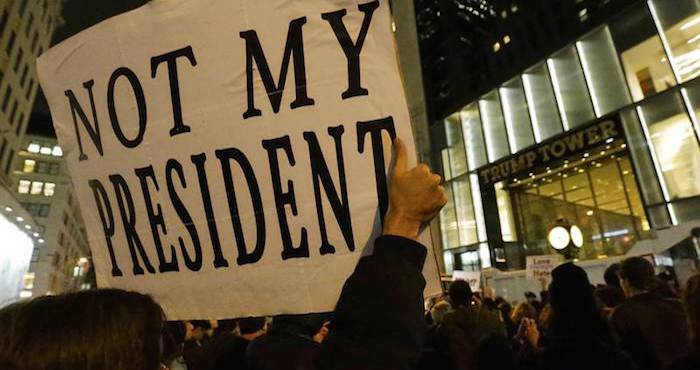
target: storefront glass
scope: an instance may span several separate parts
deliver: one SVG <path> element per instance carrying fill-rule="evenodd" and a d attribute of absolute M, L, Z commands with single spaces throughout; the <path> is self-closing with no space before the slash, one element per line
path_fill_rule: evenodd
<path fill-rule="evenodd" d="M 556 103 L 551 81 L 545 64 L 541 63 L 522 74 L 522 81 L 532 123 L 535 141 L 539 143 L 562 132 L 562 126 Z"/>
<path fill-rule="evenodd" d="M 455 113 L 445 120 L 445 134 L 447 146 L 447 154 L 449 158 L 449 177 L 457 177 L 467 172 L 467 163 L 465 149 L 461 127 L 461 119 L 459 113 Z"/>
<path fill-rule="evenodd" d="M 488 162 L 478 106 L 474 102 L 463 109 L 460 113 L 462 124 L 462 128 L 467 154 L 468 165 L 470 172 L 484 165 Z"/>
<path fill-rule="evenodd" d="M 498 94 L 494 91 L 482 97 L 479 101 L 479 107 L 486 145 L 486 149 L 489 161 L 492 162 L 509 154 L 509 146 L 505 127 L 505 123 Z"/>
<path fill-rule="evenodd" d="M 477 226 L 475 218 L 474 207 L 472 203 L 472 196 L 468 174 L 459 178 L 452 182 L 453 191 L 456 210 L 457 223 L 460 245 L 465 246 L 478 243 Z"/>
<path fill-rule="evenodd" d="M 503 85 L 499 90 L 500 99 L 502 103 L 503 110 L 507 131 L 509 144 L 511 152 L 515 153 L 535 143 L 523 86 L 520 77 L 516 77 Z"/>
<path fill-rule="evenodd" d="M 683 104 L 680 94 L 672 93 L 657 97 L 637 107 L 645 131 L 645 135 L 651 147 L 656 163 L 663 175 L 662 189 L 667 193 L 665 197 L 668 201 L 700 195 L 700 147 L 691 122 Z"/>
<path fill-rule="evenodd" d="M 592 100 L 595 113 L 599 117 L 631 103 L 630 96 L 626 87 L 624 77 L 608 26 L 604 26 L 576 43 L 576 48 L 578 52 Z"/>
<path fill-rule="evenodd" d="M 635 102 L 677 85 L 661 41 L 653 21 L 645 4 L 641 4 L 608 25 L 621 60 L 632 97 Z"/>
<path fill-rule="evenodd" d="M 569 47 L 553 55 L 547 62 L 557 102 L 565 131 L 582 124 L 595 118 L 594 112 L 579 58 L 574 47 Z"/>
<path fill-rule="evenodd" d="M 661 35 L 677 79 L 681 82 L 690 80 L 700 75 L 700 3 L 695 0 L 650 0 L 649 8 Z"/>
<path fill-rule="evenodd" d="M 448 199 L 447 203 L 440 212 L 440 224 L 443 247 L 446 249 L 456 248 L 460 246 L 455 207 L 453 190 L 451 186 L 445 186 L 445 192 Z"/>

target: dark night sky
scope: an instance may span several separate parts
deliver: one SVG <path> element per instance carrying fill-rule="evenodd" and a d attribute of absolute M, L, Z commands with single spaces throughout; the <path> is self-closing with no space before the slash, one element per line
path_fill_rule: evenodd
<path fill-rule="evenodd" d="M 87 28 L 113 16 L 135 8 L 148 2 L 150 0 L 110 0 L 106 1 L 86 0 L 72 0 L 64 3 L 63 17 L 65 21 L 64 25 L 55 32 L 53 45 Z M 37 98 L 33 112 L 40 116 L 47 116 L 49 112 L 47 104 L 42 92 L 40 91 Z"/>

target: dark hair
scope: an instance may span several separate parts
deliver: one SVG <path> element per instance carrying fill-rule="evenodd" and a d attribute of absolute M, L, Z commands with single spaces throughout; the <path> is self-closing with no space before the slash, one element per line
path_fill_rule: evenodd
<path fill-rule="evenodd" d="M 241 334 L 251 334 L 263 329 L 265 325 L 266 321 L 266 317 L 247 317 L 249 318 L 240 319 L 238 324 L 239 326 L 239 330 Z"/>
<path fill-rule="evenodd" d="M 163 343 L 162 350 L 161 359 L 163 363 L 170 363 L 172 359 L 182 354 L 182 349 L 186 336 L 186 329 L 184 323 L 180 321 L 167 321 L 163 327 L 162 332 Z"/>
<path fill-rule="evenodd" d="M 654 282 L 655 276 L 654 266 L 647 259 L 640 257 L 631 257 L 624 260 L 621 264 L 619 273 L 620 277 L 625 279 L 633 288 L 641 290 L 648 289 L 650 285 Z"/>
<path fill-rule="evenodd" d="M 28 301 L 17 303 L 0 310 L 0 370 L 43 370 L 47 369 L 64 370 L 158 370 L 160 358 L 160 336 L 164 315 L 160 307 L 150 296 L 137 293 L 111 289 L 84 291 L 55 296 L 44 296 Z"/>
<path fill-rule="evenodd" d="M 684 301 L 690 325 L 693 331 L 693 338 L 696 345 L 700 345 L 700 274 L 696 274 L 687 280 L 684 296 Z"/>
<path fill-rule="evenodd" d="M 555 268 L 551 273 L 552 281 L 549 288 L 552 311 L 551 321 L 549 325 L 549 334 L 552 338 L 561 337 L 594 338 L 600 342 L 611 343 L 612 339 L 605 323 L 597 308 L 596 302 L 593 294 L 593 290 L 586 273 L 582 268 L 571 263 L 565 263 Z"/>
<path fill-rule="evenodd" d="M 209 321 L 205 320 L 191 320 L 190 322 L 193 326 L 195 328 L 200 328 L 204 330 L 208 330 L 211 329 L 211 324 Z"/>
<path fill-rule="evenodd" d="M 461 306 L 467 306 L 472 297 L 472 291 L 470 285 L 466 281 L 460 280 L 456 280 L 449 285 L 448 292 L 449 296 L 452 302 L 454 307 Z"/>
<path fill-rule="evenodd" d="M 612 286 L 602 286 L 595 289 L 594 294 L 598 301 L 604 306 L 609 308 L 613 308 L 621 304 L 625 299 L 624 294 L 620 288 Z"/>
<path fill-rule="evenodd" d="M 607 267 L 604 273 L 604 280 L 608 286 L 620 288 L 620 285 L 618 273 L 621 267 L 620 263 L 614 263 Z"/>

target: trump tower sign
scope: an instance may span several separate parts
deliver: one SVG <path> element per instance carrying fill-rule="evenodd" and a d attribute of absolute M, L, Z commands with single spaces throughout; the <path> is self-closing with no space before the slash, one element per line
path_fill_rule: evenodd
<path fill-rule="evenodd" d="M 156 0 L 136 10 L 105 21 L 47 51 L 38 61 L 39 75 L 76 190 L 87 227 L 99 287 L 113 287 L 152 294 L 172 319 L 233 317 L 332 311 L 344 282 L 379 233 L 388 202 L 386 173 L 390 166 L 392 137 L 401 136 L 414 153 L 411 128 L 397 65 L 387 1 L 317 0 L 237 0 Z M 439 291 L 436 267 L 431 257 L 426 264 L 427 294 Z"/>

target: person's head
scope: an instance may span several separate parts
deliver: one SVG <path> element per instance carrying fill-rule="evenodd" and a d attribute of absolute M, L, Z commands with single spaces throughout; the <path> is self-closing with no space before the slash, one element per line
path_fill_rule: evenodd
<path fill-rule="evenodd" d="M 172 358 L 177 356 L 181 353 L 186 333 L 185 323 L 181 321 L 169 321 L 164 324 L 162 331 L 162 359 L 164 363 L 169 363 Z"/>
<path fill-rule="evenodd" d="M 511 316 L 512 312 L 512 307 L 507 301 L 503 300 L 498 305 L 498 309 L 501 313 L 501 317 L 505 320 L 506 318 L 509 320 Z"/>
<path fill-rule="evenodd" d="M 230 334 L 234 332 L 237 326 L 237 320 L 233 319 L 223 319 L 217 321 L 217 326 L 214 332 L 214 337 L 218 337 L 222 335 Z"/>
<path fill-rule="evenodd" d="M 594 290 L 594 295 L 598 302 L 602 307 L 611 309 L 616 307 L 622 303 L 625 299 L 624 293 L 620 288 L 612 286 L 600 286 Z"/>
<path fill-rule="evenodd" d="M 448 302 L 443 300 L 435 304 L 432 308 L 430 314 L 432 318 L 434 323 L 438 325 L 441 324 L 446 314 L 451 311 L 452 307 Z"/>
<path fill-rule="evenodd" d="M 460 280 L 456 280 L 450 284 L 448 291 L 449 296 L 452 303 L 455 307 L 462 306 L 468 306 L 472 298 L 472 291 L 470 285 L 466 281 Z"/>
<path fill-rule="evenodd" d="M 44 296 L 11 305 L 0 310 L 0 370 L 33 370 L 56 369 L 85 370 L 158 370 L 160 363 L 160 343 L 164 317 L 161 307 L 149 296 L 137 293 L 111 289 L 86 291 L 54 296 Z"/>
<path fill-rule="evenodd" d="M 521 302 L 516 306 L 511 315 L 511 319 L 513 323 L 518 324 L 525 318 L 532 319 L 537 319 L 537 312 L 535 308 L 530 304 L 526 302 Z"/>
<path fill-rule="evenodd" d="M 687 280 L 684 296 L 684 301 L 690 326 L 692 330 L 692 335 L 695 345 L 700 347 L 700 274 L 696 274 Z"/>
<path fill-rule="evenodd" d="M 620 269 L 620 263 L 614 263 L 607 267 L 604 273 L 604 280 L 608 286 L 620 288 L 621 290 L 619 278 L 618 274 Z"/>
<path fill-rule="evenodd" d="M 238 323 L 240 335 L 250 340 L 255 339 L 253 338 L 264 334 L 265 329 L 266 325 L 266 317 L 248 317 L 248 318 L 239 319 Z"/>
<path fill-rule="evenodd" d="M 621 263 L 619 273 L 620 285 L 626 296 L 631 296 L 639 292 L 646 291 L 655 280 L 655 273 L 653 265 L 647 259 L 640 257 L 631 257 L 626 259 Z"/>
<path fill-rule="evenodd" d="M 524 296 L 525 296 L 527 303 L 532 304 L 537 301 L 537 298 L 536 294 L 530 291 L 526 292 L 525 292 Z"/>
<path fill-rule="evenodd" d="M 211 329 L 211 323 L 206 320 L 191 320 L 190 323 L 192 325 L 192 329 L 191 333 L 188 333 L 188 340 L 200 341 L 206 338 L 208 333 Z"/>

